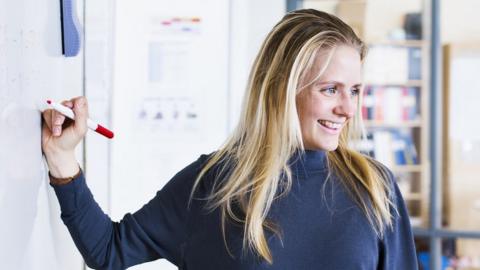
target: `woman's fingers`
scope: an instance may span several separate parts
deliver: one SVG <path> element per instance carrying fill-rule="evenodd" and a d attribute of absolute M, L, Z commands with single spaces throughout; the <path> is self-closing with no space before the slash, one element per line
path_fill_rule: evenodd
<path fill-rule="evenodd" d="M 59 113 L 54 110 L 51 115 L 51 120 L 50 120 L 52 124 L 51 128 L 53 136 L 60 136 L 61 134 L 61 129 L 62 131 L 61 124 L 62 122 L 60 116 L 59 118 L 60 113 Z"/>
<path fill-rule="evenodd" d="M 52 110 L 51 117 L 51 125 L 50 127 L 54 136 L 60 136 L 62 132 L 63 126 L 66 121 L 66 117 L 62 114 L 56 110 Z M 73 107 L 73 103 L 68 100 L 64 100 L 66 101 L 61 102 L 61 104 L 67 107 L 71 108 Z"/>
<path fill-rule="evenodd" d="M 52 118 L 51 113 L 52 115 L 52 110 L 50 109 L 46 109 L 48 110 L 45 110 L 42 114 L 43 119 L 47 127 L 51 130 L 52 130 L 52 125 L 51 120 Z"/>
<path fill-rule="evenodd" d="M 70 100 L 65 100 L 67 101 L 63 101 L 62 104 L 63 105 L 70 108 L 71 110 L 73 107 L 73 102 Z"/>
<path fill-rule="evenodd" d="M 65 123 L 66 117 L 62 114 L 56 111 L 55 110 L 55 115 L 53 121 L 54 119 L 54 125 L 58 125 L 61 126 Z M 71 102 L 69 101 L 63 101 L 61 104 L 65 106 L 69 107 L 71 106 Z"/>
<path fill-rule="evenodd" d="M 73 151 L 78 144 L 84 137 L 86 130 L 80 128 L 79 122 L 86 127 L 87 119 L 86 117 L 88 112 L 86 103 L 86 99 L 84 97 L 61 102 L 62 105 L 73 110 L 75 115 L 75 121 L 65 116 L 61 113 L 53 109 L 48 109 L 43 112 L 42 139 L 42 149 L 46 152 L 50 153 L 63 151 L 64 152 Z M 80 101 L 83 100 L 83 105 Z"/>
<path fill-rule="evenodd" d="M 43 118 L 46 125 L 51 132 L 53 136 L 57 137 L 61 135 L 63 131 L 73 125 L 73 127 L 77 132 L 78 134 L 82 134 L 86 133 L 86 123 L 88 116 L 88 111 L 87 102 L 86 98 L 82 97 L 78 97 L 70 100 L 66 100 L 60 103 L 73 110 L 77 121 L 74 121 L 68 118 L 61 113 L 53 109 L 48 109 L 43 112 Z"/>

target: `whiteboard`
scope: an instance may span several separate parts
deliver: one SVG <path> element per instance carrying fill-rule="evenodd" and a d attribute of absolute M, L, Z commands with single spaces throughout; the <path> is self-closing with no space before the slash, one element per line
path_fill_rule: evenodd
<path fill-rule="evenodd" d="M 0 0 L 0 206 L 2 217 L 0 224 L 0 269 L 83 269 L 82 260 L 75 248 L 66 228 L 61 221 L 58 203 L 52 188 L 47 183 L 47 171 L 42 159 L 41 144 L 40 116 L 36 103 L 47 98 L 60 99 L 82 94 L 82 56 L 68 60 L 61 56 L 59 0 Z"/>
<path fill-rule="evenodd" d="M 480 44 L 447 44 L 444 51 L 445 62 L 444 95 L 444 107 L 445 113 L 444 122 L 445 127 L 444 140 L 444 165 L 445 187 L 448 225 L 448 229 L 478 231 L 480 220 L 479 204 L 480 200 L 480 184 L 478 177 L 480 170 L 480 131 L 477 118 L 480 113 L 480 108 L 477 104 L 480 100 L 480 84 L 478 80 L 478 70 L 480 70 Z M 458 239 L 456 243 L 456 253 L 460 256 L 478 257 L 480 248 L 478 241 L 469 241 Z"/>

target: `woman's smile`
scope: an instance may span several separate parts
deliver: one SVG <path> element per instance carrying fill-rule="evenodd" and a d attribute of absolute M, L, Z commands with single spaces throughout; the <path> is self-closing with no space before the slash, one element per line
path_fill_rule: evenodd
<path fill-rule="evenodd" d="M 318 122 L 321 128 L 330 134 L 335 135 L 341 134 L 340 133 L 343 126 L 343 123 L 329 121 L 327 120 L 320 120 L 316 121 Z"/>

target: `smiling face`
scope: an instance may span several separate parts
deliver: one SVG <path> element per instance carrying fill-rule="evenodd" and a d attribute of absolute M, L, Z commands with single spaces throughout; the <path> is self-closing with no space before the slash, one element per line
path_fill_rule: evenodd
<path fill-rule="evenodd" d="M 338 146 L 340 133 L 348 122 L 356 114 L 361 87 L 361 61 L 359 53 L 353 48 L 348 46 L 338 46 L 331 56 L 329 64 L 325 67 L 329 57 L 329 53 L 318 53 L 314 61 L 312 68 L 306 75 L 300 85 L 309 85 L 299 91 L 296 96 L 296 105 L 301 128 L 303 142 L 305 149 L 312 150 L 319 150 L 334 151 Z M 318 78 L 318 74 L 325 68 L 323 74 Z"/>

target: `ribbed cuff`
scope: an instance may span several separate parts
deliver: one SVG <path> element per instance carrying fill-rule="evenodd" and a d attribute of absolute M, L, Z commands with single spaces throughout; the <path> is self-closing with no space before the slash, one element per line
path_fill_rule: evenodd
<path fill-rule="evenodd" d="M 79 177 L 80 174 L 82 174 L 82 170 L 80 166 L 77 167 L 79 167 L 79 171 L 73 176 L 65 178 L 58 178 L 51 175 L 50 171 L 48 172 L 50 181 L 50 184 L 55 185 L 64 185 L 69 183 L 74 180 L 74 179 Z"/>

